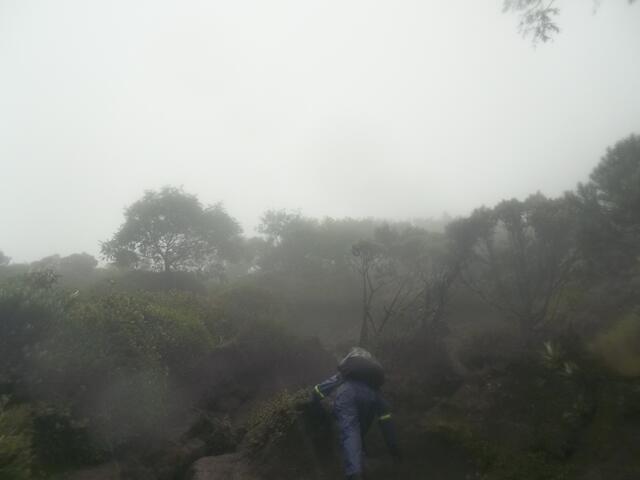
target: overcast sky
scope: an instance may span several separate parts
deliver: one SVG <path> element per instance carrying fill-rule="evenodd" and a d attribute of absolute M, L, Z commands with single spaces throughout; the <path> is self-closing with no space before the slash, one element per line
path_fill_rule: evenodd
<path fill-rule="evenodd" d="M 222 202 L 250 234 L 267 208 L 292 208 L 310 216 L 407 218 L 466 214 L 479 205 L 536 192 L 557 195 L 586 179 L 608 145 L 633 132 L 640 132 L 640 5 L 629 7 L 625 0 L 603 0 L 596 14 L 590 0 L 556 2 L 562 7 L 561 31 L 555 42 L 535 48 L 517 34 L 517 19 L 501 12 L 501 0 L 287 0 L 0 0 L 0 249 L 17 261 L 31 261 L 52 253 L 99 252 L 99 241 L 108 239 L 123 221 L 123 208 L 149 190 L 171 183 L 199 196 L 204 203 Z"/>

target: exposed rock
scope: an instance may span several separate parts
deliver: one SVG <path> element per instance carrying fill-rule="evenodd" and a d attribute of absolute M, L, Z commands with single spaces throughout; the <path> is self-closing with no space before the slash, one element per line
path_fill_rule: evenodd
<path fill-rule="evenodd" d="M 179 476 L 181 477 L 188 469 L 193 462 L 202 457 L 211 453 L 205 441 L 201 439 L 194 438 L 181 445 L 177 445 L 162 452 L 161 457 L 153 462 L 156 478 L 160 480 L 169 480 Z"/>
<path fill-rule="evenodd" d="M 201 439 L 206 445 L 207 451 L 199 457 L 207 455 L 220 455 L 235 451 L 238 441 L 239 435 L 234 427 L 228 417 L 218 417 L 205 411 L 201 411 L 196 419 L 189 429 L 182 438 L 187 439 Z"/>
<path fill-rule="evenodd" d="M 260 478 L 254 475 L 241 455 L 237 454 L 227 454 L 218 456 L 206 457 L 201 458 L 193 464 L 187 477 L 190 480 L 260 480 Z"/>

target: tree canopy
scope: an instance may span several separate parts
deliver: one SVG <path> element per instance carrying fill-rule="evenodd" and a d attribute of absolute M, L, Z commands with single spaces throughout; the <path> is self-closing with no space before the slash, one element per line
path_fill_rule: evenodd
<path fill-rule="evenodd" d="M 504 0 L 503 9 L 506 12 L 512 12 L 517 14 L 519 18 L 519 29 L 523 36 L 531 38 L 534 44 L 541 42 L 545 43 L 552 39 L 560 30 L 557 20 L 560 10 L 556 0 L 542 1 L 544 0 Z M 627 0 L 630 5 L 637 0 Z M 598 1 L 592 2 L 597 5 Z"/>
<path fill-rule="evenodd" d="M 173 187 L 165 187 L 158 191 L 147 191 L 142 198 L 127 208 L 125 212 L 125 221 L 111 239 L 102 244 L 102 253 L 106 259 L 118 265 L 166 272 L 179 270 L 206 273 L 217 273 L 224 266 L 224 262 L 233 259 L 237 253 L 241 229 L 237 221 L 227 214 L 222 205 L 203 206 L 195 196 Z"/>
<path fill-rule="evenodd" d="M 454 243 L 463 266 L 461 271 L 463 282 L 487 302 L 518 320 L 524 332 L 539 328 L 553 313 L 554 303 L 576 260 L 574 244 L 573 210 L 570 203 L 563 199 L 549 199 L 537 193 L 522 201 L 514 199 L 503 201 L 492 209 L 484 208 L 477 209 L 469 218 L 458 220 L 450 225 L 448 232 Z"/>
<path fill-rule="evenodd" d="M 580 210 L 580 245 L 587 259 L 600 269 L 604 268 L 612 272 L 620 272 L 634 266 L 640 254 L 640 135 L 631 135 L 610 147 L 591 174 L 589 182 L 579 185 L 576 194 L 571 196 Z"/>
<path fill-rule="evenodd" d="M 373 239 L 360 240 L 352 246 L 352 267 L 359 277 L 362 290 L 362 317 L 359 343 L 364 346 L 369 346 L 380 337 L 389 323 L 398 323 L 397 327 L 407 331 L 435 332 L 440 327 L 450 288 L 457 274 L 457 265 L 452 256 L 444 234 L 406 225 L 390 225 L 385 223 L 374 230 Z"/>

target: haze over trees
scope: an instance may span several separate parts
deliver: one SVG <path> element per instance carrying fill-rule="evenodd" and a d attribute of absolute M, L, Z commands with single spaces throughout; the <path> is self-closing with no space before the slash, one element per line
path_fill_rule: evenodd
<path fill-rule="evenodd" d="M 626 271 L 633 266 L 640 252 L 640 166 L 637 160 L 640 153 L 640 138 L 636 135 L 632 135 L 607 150 L 606 154 L 591 174 L 589 182 L 579 185 L 574 198 L 581 210 L 581 247 L 589 252 L 589 259 L 598 262 L 600 267 L 620 271 Z"/>
<path fill-rule="evenodd" d="M 207 207 L 203 207 L 196 197 L 173 187 L 166 187 L 158 192 L 149 191 L 125 211 L 125 221 L 113 238 L 102 244 L 102 252 L 106 259 L 113 261 L 116 265 L 167 272 L 179 270 L 186 271 L 196 271 L 203 274 L 220 274 L 226 261 L 234 258 L 238 253 L 239 236 L 242 230 L 237 222 L 227 214 L 221 204 Z"/>
<path fill-rule="evenodd" d="M 577 260 L 575 237 L 575 213 L 566 199 L 548 199 L 539 193 L 521 201 L 514 199 L 501 202 L 492 209 L 482 208 L 474 211 L 470 217 L 450 224 L 449 232 L 455 241 L 463 266 L 461 273 L 462 281 L 488 303 L 500 309 L 517 320 L 521 328 L 531 333 L 541 327 L 542 322 L 549 321 L 555 312 L 556 301 L 568 279 Z"/>
<path fill-rule="evenodd" d="M 4 2 L 0 1 L 0 156 L 2 160 L 0 252 L 0 480 L 334 480 L 345 477 L 334 399 L 315 385 L 336 373 L 336 366 L 355 345 L 368 349 L 384 367 L 384 412 L 364 411 L 356 398 L 349 399 L 353 430 L 380 422 L 383 430 L 397 428 L 399 444 L 390 458 L 379 434 L 353 435 L 364 447 L 365 480 L 640 480 L 640 93 L 640 8 L 636 0 L 510 0 L 451 2 L 290 1 Z"/>
<path fill-rule="evenodd" d="M 615 456 L 634 442 L 640 371 L 638 289 L 640 282 L 640 136 L 631 134 L 608 149 L 585 183 L 555 199 L 538 193 L 477 208 L 467 217 L 452 219 L 445 227 L 430 221 L 396 222 L 372 219 L 314 219 L 292 211 L 270 210 L 263 215 L 257 236 L 248 238 L 221 205 L 203 206 L 195 195 L 171 186 L 148 192 L 126 209 L 122 226 L 102 246 L 106 266 L 87 253 L 51 255 L 29 264 L 10 264 L 6 254 L 0 260 L 0 476 L 17 480 L 38 479 L 114 461 L 151 478 L 182 478 L 198 457 L 240 451 L 230 459 L 266 478 L 336 478 L 333 462 L 315 462 L 311 459 L 332 454 L 330 431 L 305 428 L 319 421 L 308 409 L 307 393 L 274 395 L 273 385 L 294 391 L 331 372 L 335 362 L 326 349 L 340 353 L 357 342 L 375 351 L 389 368 L 389 392 L 405 420 L 400 430 L 407 445 L 408 462 L 392 471 L 379 466 L 373 478 L 434 474 L 440 469 L 456 479 L 480 470 L 485 479 L 580 479 L 596 468 L 612 479 L 640 473 L 637 455 Z M 426 440 L 443 443 L 446 454 L 423 461 Z M 323 343 L 298 339 L 312 334 Z"/>
<path fill-rule="evenodd" d="M 452 256 L 448 248 L 447 240 L 443 234 L 411 226 L 397 227 L 386 223 L 375 229 L 372 240 L 361 240 L 352 246 L 352 265 L 359 277 L 362 287 L 362 320 L 359 343 L 364 346 L 372 346 L 382 337 L 389 322 L 401 322 L 407 331 L 434 333 L 441 324 L 448 298 L 449 290 L 458 273 L 458 263 Z"/>

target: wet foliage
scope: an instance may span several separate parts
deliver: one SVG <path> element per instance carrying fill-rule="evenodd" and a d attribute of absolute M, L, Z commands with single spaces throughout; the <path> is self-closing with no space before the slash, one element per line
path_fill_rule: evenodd
<path fill-rule="evenodd" d="M 0 260 L 0 477 L 10 479 L 49 478 L 88 468 L 109 469 L 115 464 L 124 478 L 183 478 L 198 458 L 233 453 L 228 462 L 241 462 L 265 478 L 334 478 L 340 471 L 340 459 L 330 414 L 309 402 L 309 387 L 334 372 L 336 357 L 358 342 L 371 348 L 387 369 L 386 393 L 397 415 L 406 462 L 396 467 L 385 461 L 379 438 L 371 434 L 369 478 L 442 476 L 494 480 L 520 479 L 637 478 L 640 419 L 639 289 L 640 285 L 640 136 L 629 136 L 609 149 L 587 183 L 556 199 L 536 194 L 524 200 L 509 199 L 443 225 L 346 219 L 314 219 L 290 212 L 266 212 L 256 238 L 242 238 L 226 211 L 201 206 L 196 198 L 176 188 L 149 193 L 127 211 L 129 217 L 110 242 L 106 258 L 113 263 L 101 267 L 91 255 L 50 256 L 29 265 L 13 265 L 4 253 Z M 201 220 L 212 215 L 229 227 L 209 243 L 202 240 L 214 223 L 197 232 L 179 216 L 184 207 Z M 155 225 L 164 228 L 154 247 L 125 234 Z M 125 264 L 119 256 L 125 250 L 137 260 Z M 199 269 L 199 259 L 206 257 L 207 268 Z M 138 230 L 126 223 L 135 219 Z"/>

